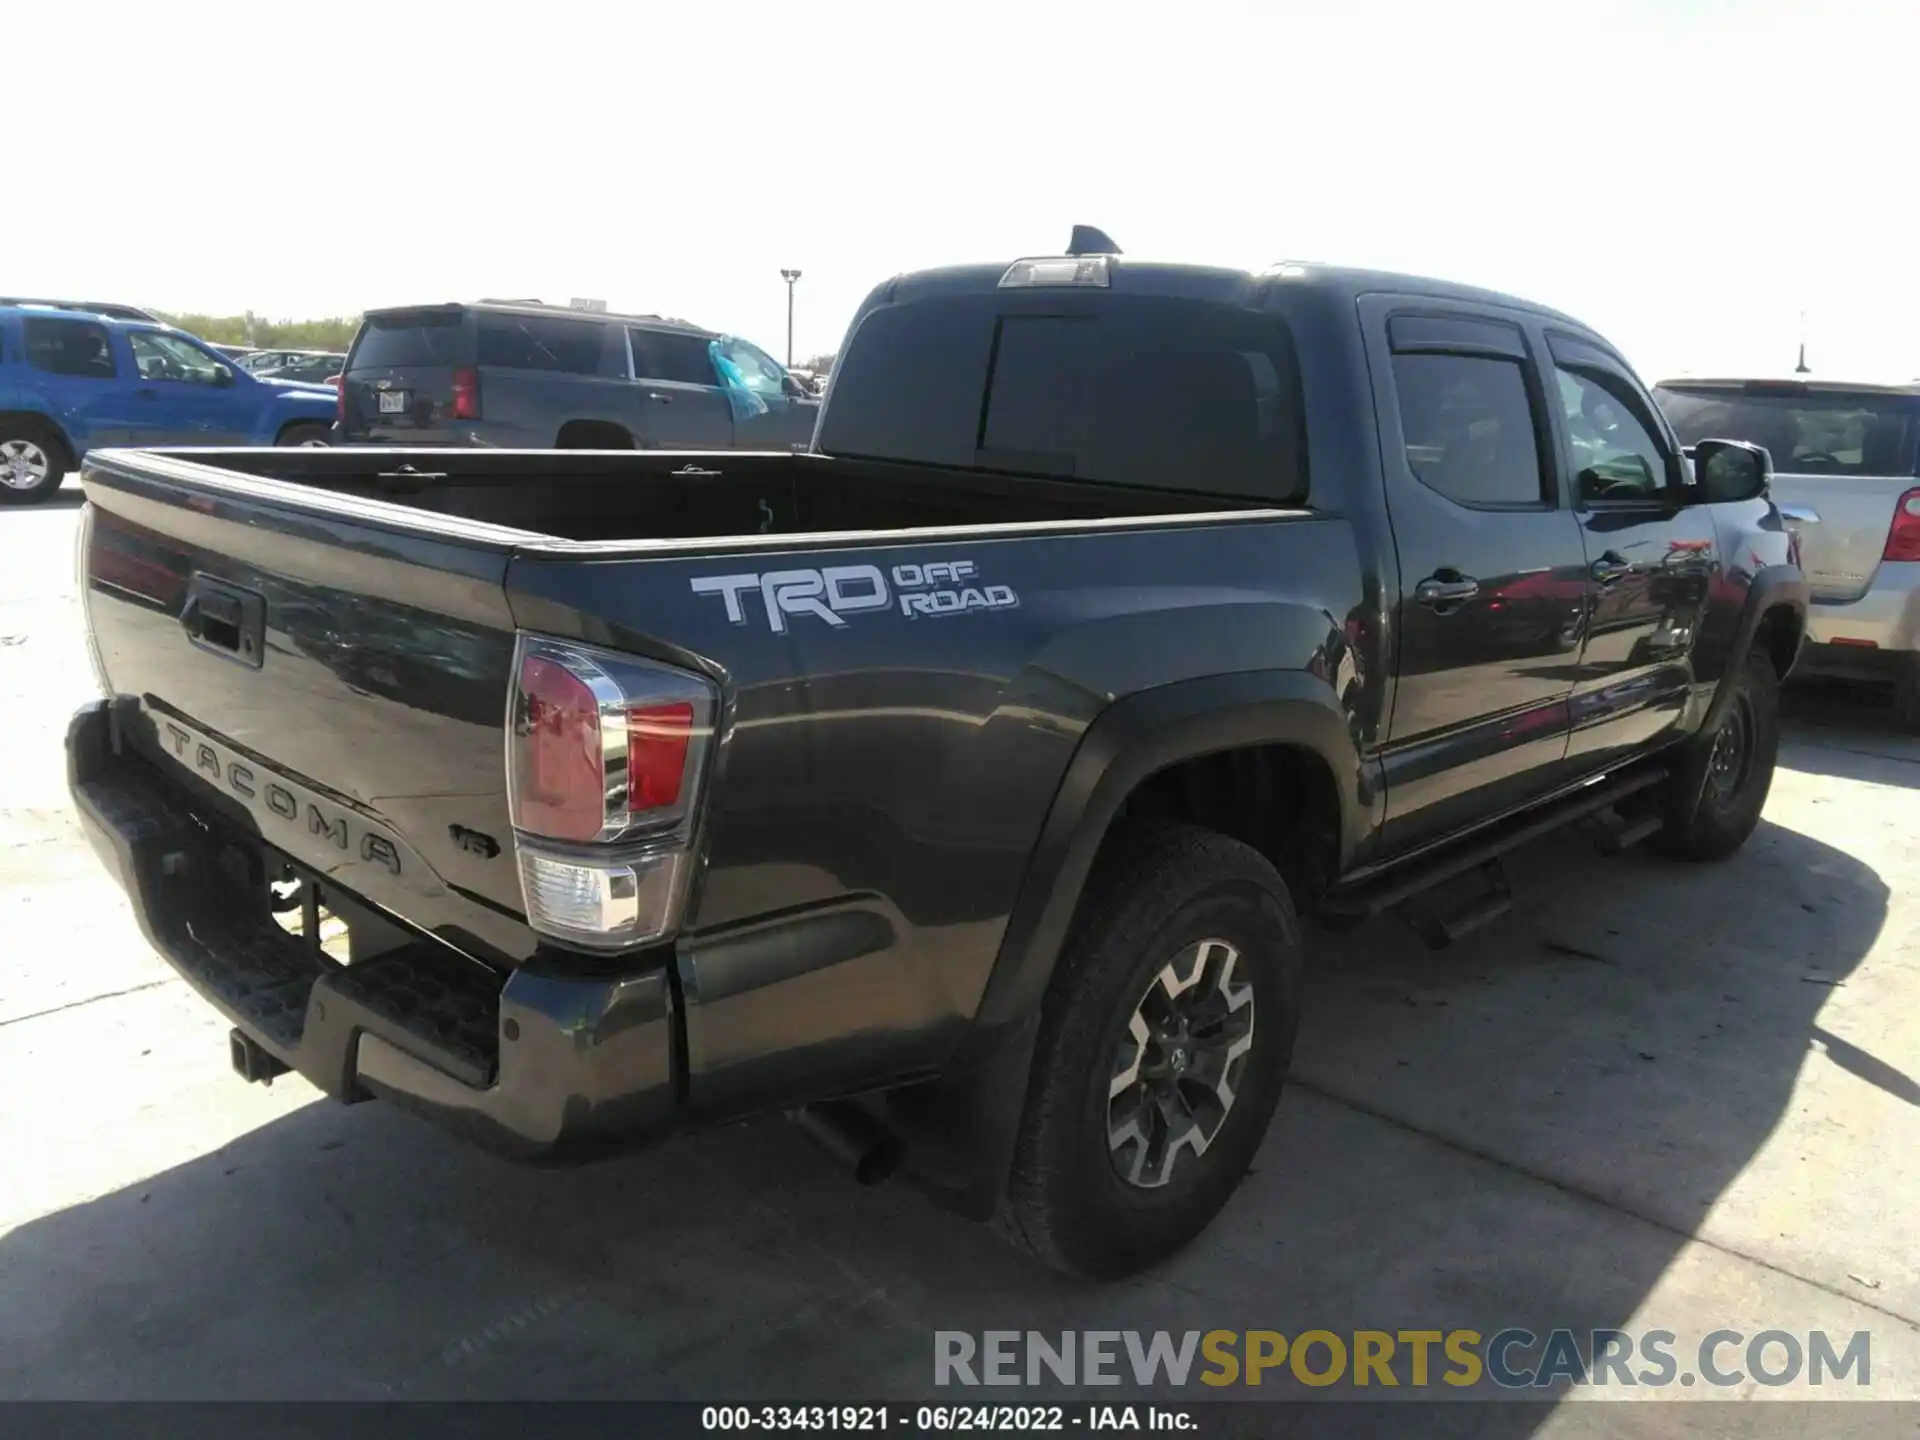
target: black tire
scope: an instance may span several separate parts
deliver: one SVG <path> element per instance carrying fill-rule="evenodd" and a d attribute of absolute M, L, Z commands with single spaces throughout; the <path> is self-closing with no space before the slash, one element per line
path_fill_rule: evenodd
<path fill-rule="evenodd" d="M 0 504 L 23 505 L 42 503 L 58 492 L 66 473 L 74 467 L 71 453 L 62 437 L 49 426 L 29 419 L 0 421 Z"/>
<path fill-rule="evenodd" d="M 1302 959 L 1299 923 L 1285 883 L 1265 858 L 1241 842 L 1199 827 L 1155 822 L 1135 825 L 1114 837 L 1093 880 L 1046 996 L 1009 1183 L 997 1223 L 1003 1234 L 1052 1268 L 1089 1279 L 1110 1280 L 1136 1272 L 1178 1250 L 1206 1228 L 1244 1178 L 1268 1128 L 1290 1061 L 1298 1025 Z M 1235 994 L 1249 986 L 1253 1004 L 1244 1022 L 1250 1047 L 1221 1073 L 1233 1094 L 1202 1147 L 1164 1151 L 1164 1182 L 1151 1189 L 1123 1176 L 1119 1167 L 1151 1153 L 1144 1139 L 1121 1160 L 1109 1137 L 1115 1120 L 1111 1087 L 1128 1055 L 1157 1057 L 1154 1066 L 1132 1065 L 1136 1075 L 1177 1065 L 1210 1117 L 1219 1096 L 1200 1079 L 1203 1051 L 1203 1024 L 1192 1030 L 1193 1071 L 1174 1050 L 1132 1045 L 1129 1024 L 1157 993 L 1156 979 L 1187 952 L 1195 955 L 1189 970 L 1200 993 L 1224 964 Z M 1223 985 L 1217 991 L 1225 1024 L 1238 1012 Z M 1226 941 L 1227 953 L 1205 941 Z"/>
<path fill-rule="evenodd" d="M 1778 747 L 1778 681 L 1771 659 L 1757 649 L 1747 656 L 1735 678 L 1736 690 L 1715 731 L 1689 740 L 1667 795 L 1667 827 L 1654 837 L 1654 848 L 1667 855 L 1693 861 L 1719 861 L 1735 853 L 1756 828 L 1771 785 Z"/>
<path fill-rule="evenodd" d="M 276 439 L 276 445 L 285 447 L 308 446 L 324 447 L 329 444 L 330 426 L 322 422 L 296 422 L 283 427 Z"/>

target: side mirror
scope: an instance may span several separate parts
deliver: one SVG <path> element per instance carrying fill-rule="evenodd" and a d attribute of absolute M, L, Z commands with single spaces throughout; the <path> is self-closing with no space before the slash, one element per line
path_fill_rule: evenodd
<path fill-rule="evenodd" d="M 234 370 L 230 366 L 223 364 L 217 364 L 213 369 L 214 385 L 222 387 L 231 387 L 235 382 Z"/>
<path fill-rule="evenodd" d="M 1700 503 L 1717 503 L 1752 500 L 1768 494 L 1771 477 L 1771 456 L 1764 447 L 1740 441 L 1705 439 L 1693 446 L 1692 459 Z"/>
<path fill-rule="evenodd" d="M 787 396 L 791 398 L 811 398 L 812 393 L 801 381 L 791 374 L 784 374 L 783 379 L 783 388 Z"/>

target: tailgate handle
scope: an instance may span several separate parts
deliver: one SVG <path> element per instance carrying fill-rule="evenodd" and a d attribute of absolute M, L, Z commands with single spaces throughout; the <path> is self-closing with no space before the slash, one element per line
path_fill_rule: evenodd
<path fill-rule="evenodd" d="M 198 574 L 192 579 L 179 620 L 193 645 L 259 669 L 263 665 L 265 605 L 264 598 L 255 592 Z"/>

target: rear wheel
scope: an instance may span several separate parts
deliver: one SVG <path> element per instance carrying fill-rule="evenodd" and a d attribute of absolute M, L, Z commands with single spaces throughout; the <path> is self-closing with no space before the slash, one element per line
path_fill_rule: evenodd
<path fill-rule="evenodd" d="M 59 489 L 66 472 L 72 465 L 63 441 L 47 427 L 28 420 L 0 421 L 0 504 L 31 504 L 47 500 Z"/>
<path fill-rule="evenodd" d="M 1138 1271 L 1185 1245 L 1211 1222 L 1246 1174 L 1276 1106 L 1297 1030 L 1302 955 L 1298 923 L 1285 883 L 1263 856 L 1233 839 L 1198 827 L 1154 823 L 1116 836 L 1048 990 L 1014 1162 L 999 1224 L 1008 1237 L 1056 1269 L 1100 1280 Z"/>
<path fill-rule="evenodd" d="M 1770 788 L 1778 749 L 1778 680 L 1769 656 L 1757 649 L 1749 654 L 1732 682 L 1736 688 L 1716 728 L 1690 740 L 1667 793 L 1668 824 L 1654 842 L 1661 852 L 1691 860 L 1721 860 L 1737 851 L 1755 829 Z"/>
<path fill-rule="evenodd" d="M 284 427 L 275 441 L 278 446 L 326 448 L 329 443 L 329 426 L 319 422 L 297 422 Z"/>

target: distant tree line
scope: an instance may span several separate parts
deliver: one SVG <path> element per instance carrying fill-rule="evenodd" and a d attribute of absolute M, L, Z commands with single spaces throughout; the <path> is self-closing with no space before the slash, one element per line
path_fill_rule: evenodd
<path fill-rule="evenodd" d="M 360 322 L 359 316 L 304 320 L 269 321 L 247 315 L 223 316 L 181 314 L 162 316 L 168 323 L 212 343 L 341 352 L 347 351 Z"/>
<path fill-rule="evenodd" d="M 836 357 L 834 351 L 815 355 L 801 362 L 797 368 L 816 374 L 830 374 Z"/>

